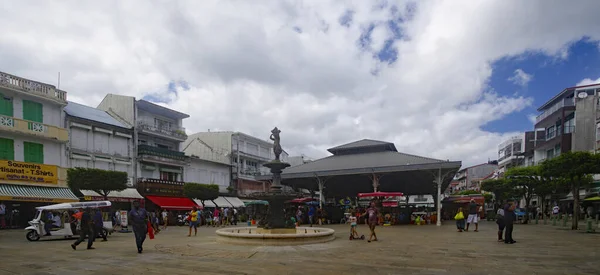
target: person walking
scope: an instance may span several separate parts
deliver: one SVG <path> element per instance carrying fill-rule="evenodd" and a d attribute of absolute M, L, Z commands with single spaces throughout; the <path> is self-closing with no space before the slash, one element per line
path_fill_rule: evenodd
<path fill-rule="evenodd" d="M 505 213 L 503 208 L 501 207 L 500 206 L 496 214 L 496 222 L 498 226 L 498 242 L 503 242 L 503 232 L 505 228 L 505 224 L 504 217 Z"/>
<path fill-rule="evenodd" d="M 512 244 L 516 243 L 512 237 L 513 230 L 513 226 L 514 222 L 517 218 L 515 213 L 514 212 L 516 205 L 512 202 L 505 206 L 504 212 L 505 234 L 504 242 L 507 244 Z"/>
<path fill-rule="evenodd" d="M 191 235 L 192 227 L 194 228 L 195 235 L 196 237 L 197 233 L 198 222 L 200 218 L 200 213 L 195 205 L 190 213 L 189 212 L 190 220 L 189 230 L 188 237 L 192 236 Z"/>
<path fill-rule="evenodd" d="M 162 213 L 161 216 L 162 214 L 162 219 L 164 224 L 163 226 L 163 230 L 166 230 L 168 226 L 168 213 L 166 209 L 163 209 Z"/>
<path fill-rule="evenodd" d="M 467 220 L 467 225 L 465 231 L 469 231 L 469 226 L 472 222 L 473 223 L 475 224 L 475 228 L 474 232 L 478 232 L 478 217 L 479 219 L 478 212 L 478 207 L 474 199 L 471 199 L 470 204 L 469 202 L 468 208 L 469 214 Z"/>
<path fill-rule="evenodd" d="M 312 227 L 314 222 L 314 216 L 316 211 L 314 206 L 310 206 L 308 212 L 309 221 L 310 227 Z"/>
<path fill-rule="evenodd" d="M 374 200 L 370 203 L 370 207 L 366 209 L 366 211 L 364 215 L 367 215 L 368 224 L 370 229 L 370 236 L 368 242 L 374 241 L 378 241 L 375 231 L 376 226 L 378 222 L 378 218 L 379 212 L 375 205 L 375 204 Z"/>
<path fill-rule="evenodd" d="M 136 242 L 138 253 L 143 253 L 143 244 L 146 238 L 146 234 L 148 233 L 148 229 L 147 225 L 148 221 L 148 214 L 146 210 L 140 206 L 140 202 L 136 200 L 133 203 L 133 209 L 129 213 L 129 220 L 131 220 L 134 234 Z"/>
<path fill-rule="evenodd" d="M 6 228 L 6 207 L 4 203 L 2 202 L 0 202 L 0 229 L 2 229 Z"/>
<path fill-rule="evenodd" d="M 103 238 L 103 242 L 107 241 L 107 237 L 104 233 L 103 226 L 103 218 L 102 213 L 100 209 L 96 209 L 94 215 L 93 221 L 94 225 L 93 238 L 95 239 L 97 235 Z"/>
<path fill-rule="evenodd" d="M 94 249 L 96 248 L 92 247 L 94 239 L 93 232 L 93 221 L 91 215 L 88 210 L 80 209 L 81 214 L 82 212 L 80 223 L 81 223 L 81 227 L 78 240 L 74 242 L 71 246 L 73 250 L 76 250 L 76 247 L 87 238 L 88 240 L 87 249 Z"/>
<path fill-rule="evenodd" d="M 465 225 L 465 219 L 464 212 L 462 207 L 459 207 L 459 208 L 454 218 L 456 222 L 457 230 L 459 232 L 463 232 Z"/>

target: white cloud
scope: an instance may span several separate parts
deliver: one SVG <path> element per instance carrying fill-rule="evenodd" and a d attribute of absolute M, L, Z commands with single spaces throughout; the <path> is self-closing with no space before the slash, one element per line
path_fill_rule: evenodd
<path fill-rule="evenodd" d="M 593 84 L 600 84 L 600 78 L 599 78 L 595 80 L 589 78 L 585 78 L 576 84 L 576 86 L 590 85 Z"/>
<path fill-rule="evenodd" d="M 536 114 L 530 114 L 527 116 L 528 120 L 533 124 L 531 125 L 535 125 L 536 124 L 536 120 L 537 116 Z"/>
<path fill-rule="evenodd" d="M 527 73 L 521 69 L 516 69 L 512 77 L 511 77 L 507 79 L 516 85 L 518 85 L 524 87 L 526 87 L 533 77 L 533 75 Z"/>
<path fill-rule="evenodd" d="M 259 3 L 243 1 L 179 1 L 175 2 L 113 1 L 88 2 L 72 1 L 51 2 L 8 1 L 0 12 L 3 34 L 0 38 L 0 70 L 40 81 L 55 83 L 57 72 L 61 72 L 61 87 L 76 101 L 96 106 L 107 92 L 141 96 L 166 92 L 169 81 L 184 79 L 189 85 L 189 89 L 178 88 L 177 95 L 168 105 L 192 116 L 183 122 L 189 132 L 212 130 L 237 130 L 265 138 L 274 125 L 282 129 L 282 143 L 289 153 L 323 157 L 327 147 L 363 138 L 392 140 L 401 151 L 446 159 L 463 160 L 466 165 L 497 157 L 497 144 L 515 133 L 493 133 L 482 130 L 481 126 L 530 105 L 532 99 L 521 97 L 500 97 L 489 92 L 487 84 L 493 72 L 490 64 L 495 60 L 534 51 L 553 56 L 564 56 L 565 47 L 585 36 L 592 42 L 600 39 L 600 17 L 596 16 L 600 3 L 596 1 L 560 2 L 548 6 L 545 1 L 430 1 L 418 1 L 415 8 L 406 8 L 408 1 L 391 1 L 386 5 L 369 1 L 263 1 Z M 374 54 L 392 34 L 385 21 L 398 18 L 402 36 L 393 46 L 399 56 L 392 66 L 378 61 Z M 368 49 L 360 48 L 357 42 L 371 25 L 377 26 Z M 340 18 L 352 10 L 352 19 L 347 27 L 340 25 Z M 398 6 L 396 13 L 392 12 L 391 5 Z"/>

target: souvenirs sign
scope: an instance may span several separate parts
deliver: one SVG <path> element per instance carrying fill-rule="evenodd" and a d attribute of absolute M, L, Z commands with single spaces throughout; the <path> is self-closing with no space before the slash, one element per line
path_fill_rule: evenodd
<path fill-rule="evenodd" d="M 0 160 L 0 180 L 9 181 L 16 181 L 34 183 L 41 183 L 58 184 L 58 172 L 57 166 L 32 163 L 20 162 L 9 160 Z"/>

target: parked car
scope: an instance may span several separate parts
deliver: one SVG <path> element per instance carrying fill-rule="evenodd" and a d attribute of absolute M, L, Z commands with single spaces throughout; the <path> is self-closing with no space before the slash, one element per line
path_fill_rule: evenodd
<path fill-rule="evenodd" d="M 517 220 L 523 220 L 526 213 L 524 208 L 516 208 L 514 211 L 515 214 L 517 218 Z"/>

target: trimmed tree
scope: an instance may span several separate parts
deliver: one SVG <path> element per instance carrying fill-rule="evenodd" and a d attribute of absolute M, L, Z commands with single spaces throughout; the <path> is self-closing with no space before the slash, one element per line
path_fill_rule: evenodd
<path fill-rule="evenodd" d="M 506 179 L 502 178 L 492 179 L 486 180 L 482 182 L 481 189 L 489 192 L 493 193 L 495 198 L 496 202 L 500 203 L 505 201 L 514 197 L 517 193 L 513 185 L 509 184 Z"/>
<path fill-rule="evenodd" d="M 201 203 L 204 208 L 204 201 L 208 200 L 212 201 L 219 197 L 219 186 L 215 184 L 209 184 L 189 183 L 185 183 L 183 189 L 184 195 L 191 199 L 198 199 Z"/>
<path fill-rule="evenodd" d="M 573 209 L 572 230 L 578 230 L 579 208 L 579 204 L 580 200 L 579 195 L 579 189 L 591 183 L 592 174 L 600 174 L 600 155 L 593 154 L 589 152 L 566 152 L 554 158 L 544 161 L 541 165 L 542 172 L 546 175 L 550 176 L 569 186 L 573 196 Z"/>
<path fill-rule="evenodd" d="M 127 182 L 128 178 L 127 173 L 123 172 L 106 170 L 91 168 L 84 168 L 79 167 L 75 168 L 71 168 L 67 170 L 67 183 L 70 188 L 75 191 L 86 190 L 91 190 L 101 195 L 106 200 L 108 200 L 108 195 L 114 191 L 121 191 L 127 189 Z"/>
<path fill-rule="evenodd" d="M 529 219 L 529 215 L 530 204 L 532 199 L 535 195 L 539 195 L 538 188 L 541 188 L 543 182 L 540 179 L 540 175 L 541 175 L 539 167 L 533 166 L 526 167 L 517 167 L 509 169 L 505 172 L 505 177 L 507 177 L 507 183 L 513 185 L 519 196 L 523 197 L 525 200 L 525 212 L 524 223 L 528 223 Z"/>

